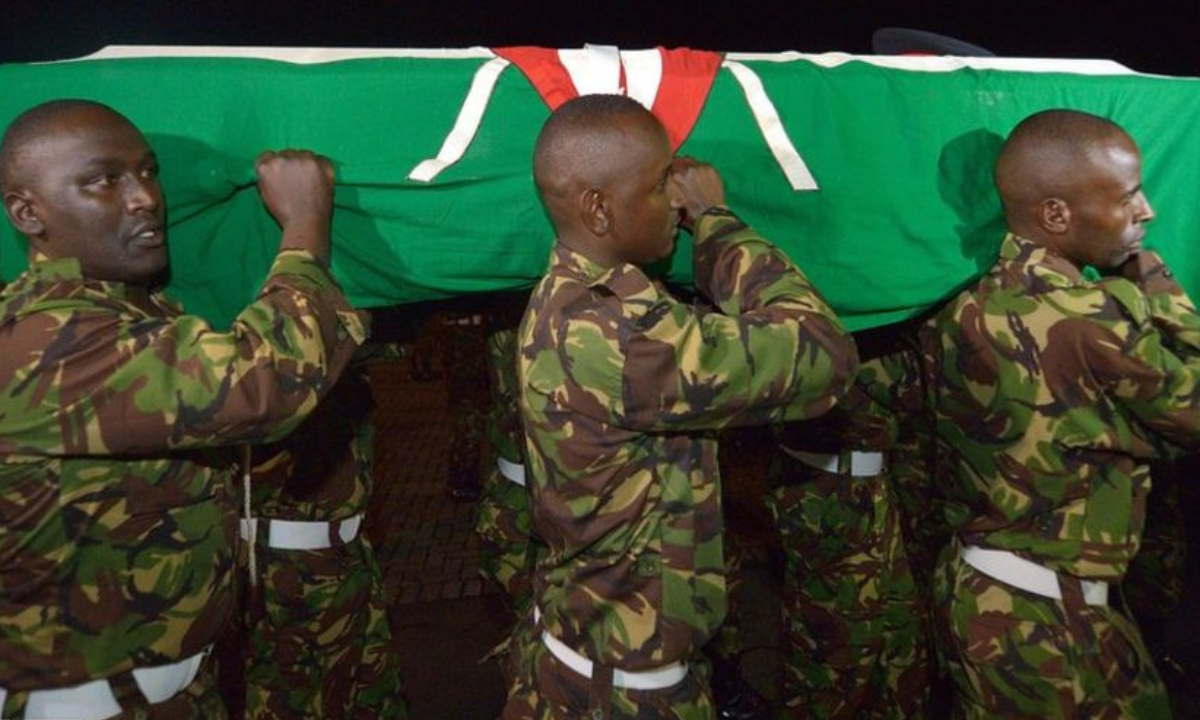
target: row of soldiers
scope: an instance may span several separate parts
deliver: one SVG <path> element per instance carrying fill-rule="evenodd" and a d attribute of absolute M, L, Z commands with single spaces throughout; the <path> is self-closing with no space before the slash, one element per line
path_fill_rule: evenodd
<path fill-rule="evenodd" d="M 933 631 L 933 579 L 938 555 L 953 537 L 935 481 L 938 465 L 931 415 L 922 411 L 926 391 L 919 344 L 922 319 L 854 334 L 863 363 L 855 386 L 831 412 L 811 421 L 775 425 L 760 431 L 761 437 L 740 433 L 724 451 L 732 462 L 765 473 L 765 502 L 783 552 L 782 634 L 785 676 L 776 700 L 785 716 L 820 719 L 939 718 L 949 715 Z M 520 312 L 491 303 L 479 334 L 464 344 L 480 354 L 454 365 L 454 382 L 475 391 L 451 396 L 450 412 L 476 413 L 487 406 L 485 472 L 475 530 L 481 541 L 481 574 L 504 589 L 513 617 L 524 617 L 532 604 L 532 578 L 542 546 L 533 530 L 524 464 L 524 438 L 519 416 L 515 359 Z M 1128 609 L 1162 646 L 1163 625 L 1183 600 L 1184 544 L 1175 464 L 1162 462 L 1154 464 L 1155 492 L 1148 500 L 1148 531 L 1122 590 Z M 733 536 L 727 564 L 731 611 L 719 635 L 706 645 L 718 718 L 775 718 L 769 703 L 739 677 L 744 633 L 737 610 L 739 575 L 737 538 Z M 766 468 L 748 456 L 765 451 L 772 453 Z M 833 457 L 851 453 L 838 467 L 830 467 Z"/>
<path fill-rule="evenodd" d="M 793 717 L 921 717 L 931 674 L 923 633 L 934 627 L 961 717 L 1166 717 L 1166 694 L 1135 627 L 1107 598 L 1140 544 L 1151 458 L 1174 456 L 1198 446 L 1196 310 L 1141 235 L 1153 212 L 1141 188 L 1140 153 L 1124 131 L 1104 119 L 1071 111 L 1044 111 L 1017 126 L 995 171 L 1010 228 L 994 270 L 932 317 L 879 340 L 854 340 L 798 267 L 727 208 L 721 178 L 711 166 L 672 154 L 658 119 L 627 97 L 588 95 L 554 111 L 536 143 L 533 178 L 558 234 L 547 277 L 533 291 L 519 331 L 493 334 L 498 405 L 511 411 L 494 433 L 501 458 L 480 515 L 496 550 L 495 574 L 517 597 L 518 620 L 508 644 L 506 718 L 714 718 L 707 663 L 698 652 L 721 628 L 729 599 L 715 430 L 777 424 L 781 451 L 771 508 L 786 550 L 785 600 L 792 651 L 784 709 Z M 258 298 L 222 333 L 170 303 L 159 291 L 167 268 L 164 210 L 156 158 L 139 130 L 112 109 L 88 101 L 53 101 L 22 114 L 0 143 L 0 184 L 9 221 L 30 240 L 30 268 L 0 294 L 0 717 L 220 718 L 241 701 L 249 717 L 406 717 L 376 564 L 361 527 L 370 488 L 369 314 L 351 309 L 328 271 L 333 174 L 329 161 L 302 150 L 263 154 L 256 165 L 263 202 L 282 227 L 281 250 Z M 683 303 L 643 270 L 672 252 L 678 226 L 693 232 L 696 287 L 705 304 Z M 224 635 L 234 646 L 223 699 L 208 659 Z M 1083 265 L 1114 271 L 1097 282 L 1081 275 Z M 896 496 L 920 499 L 899 514 Z M 244 689 L 227 689 L 244 667 Z M 929 511 L 936 485 L 942 512 Z"/>
<path fill-rule="evenodd" d="M 1200 316 L 1160 257 L 1141 244 L 1153 210 L 1143 190 L 1140 151 L 1123 129 L 1102 118 L 1068 109 L 1039 112 L 1016 126 L 996 162 L 995 177 L 1009 229 L 993 269 L 942 307 L 901 326 L 860 334 L 856 345 L 801 271 L 725 207 L 722 183 L 712 167 L 670 155 L 657 122 L 634 103 L 611 96 L 566 102 L 546 123 L 535 150 L 534 178 L 559 236 L 546 278 L 535 288 L 519 329 L 499 355 L 525 435 L 504 442 L 496 474 L 507 479 L 485 505 L 484 528 L 509 528 L 516 544 L 507 556 L 497 544 L 497 576 L 519 589 L 528 567 L 531 588 L 510 642 L 510 693 L 502 717 L 708 718 L 714 711 L 701 647 L 719 631 L 728 600 L 714 432 L 735 426 L 774 425 L 780 451 L 769 506 L 785 549 L 785 632 L 790 650 L 781 710 L 789 717 L 927 717 L 935 673 L 949 675 L 955 717 L 1169 717 L 1165 686 L 1127 609 L 1109 591 L 1124 578 L 1142 540 L 1152 460 L 1178 458 L 1200 447 Z M 709 306 L 682 303 L 641 270 L 670 252 L 671 219 L 694 233 L 694 282 Z M 542 543 L 530 562 L 525 525 Z"/>

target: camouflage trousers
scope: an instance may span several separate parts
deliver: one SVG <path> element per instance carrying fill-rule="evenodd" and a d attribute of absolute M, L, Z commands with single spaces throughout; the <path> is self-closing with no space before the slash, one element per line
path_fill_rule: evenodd
<path fill-rule="evenodd" d="M 847 477 L 795 467 L 783 470 L 788 479 L 806 478 L 804 482 L 782 484 L 766 500 L 780 534 L 785 560 L 782 612 L 787 656 L 781 700 L 792 718 L 921 718 L 926 714 L 930 687 L 930 664 L 923 607 L 906 558 L 899 523 L 884 477 Z"/>
<path fill-rule="evenodd" d="M 446 344 L 447 408 L 451 423 L 451 438 L 447 458 L 449 488 L 470 497 L 477 497 L 481 491 L 480 469 L 486 438 L 487 417 L 491 403 L 484 328 L 469 317 L 454 319 L 444 326 Z"/>
<path fill-rule="evenodd" d="M 1111 606 L 1085 606 L 1081 601 L 1069 603 L 1020 590 L 990 577 L 963 562 L 955 551 L 945 553 L 939 566 L 935 592 L 948 634 L 942 650 L 955 686 L 955 718 L 1052 720 L 1086 718 L 1093 720 L 1155 720 L 1171 717 L 1166 691 L 1146 651 L 1136 625 Z"/>
<path fill-rule="evenodd" d="M 209 658 L 201 668 L 195 679 L 178 694 L 160 703 L 148 704 L 130 673 L 119 680 L 111 680 L 110 685 L 123 712 L 109 720 L 228 720 L 229 716 L 221 697 L 211 667 L 213 658 Z M 27 693 L 12 693 L 0 711 L 0 718 L 7 720 L 25 720 L 24 712 Z M 46 720 L 40 717 L 29 720 Z"/>
<path fill-rule="evenodd" d="M 724 549 L 727 609 L 725 618 L 714 635 L 703 648 L 704 653 L 715 663 L 739 664 L 744 649 L 742 619 L 742 612 L 745 570 L 745 552 L 735 538 L 726 533 L 724 537 Z"/>
<path fill-rule="evenodd" d="M 245 607 L 246 717 L 250 720 L 292 720 L 324 718 L 330 720 L 383 720 L 409 717 L 403 697 L 397 655 L 393 652 L 381 574 L 368 541 L 360 534 L 355 541 L 337 548 L 309 551 L 271 549 L 259 543 L 260 578 Z"/>
<path fill-rule="evenodd" d="M 532 572 L 537 555 L 537 541 L 533 538 L 529 493 L 527 487 L 509 480 L 494 466 L 486 475 L 478 508 L 475 531 L 480 539 L 480 572 L 483 577 L 495 582 L 505 590 L 509 601 L 509 606 L 517 617 L 523 617 L 530 609 Z"/>
<path fill-rule="evenodd" d="M 515 629 L 511 639 L 506 676 L 511 678 L 507 701 L 499 720 L 709 720 L 715 720 L 716 715 L 707 684 L 707 667 L 702 660 L 693 666 L 684 680 L 672 687 L 660 690 L 636 690 L 614 687 L 578 674 L 558 660 L 541 641 L 542 626 L 528 615 Z"/>

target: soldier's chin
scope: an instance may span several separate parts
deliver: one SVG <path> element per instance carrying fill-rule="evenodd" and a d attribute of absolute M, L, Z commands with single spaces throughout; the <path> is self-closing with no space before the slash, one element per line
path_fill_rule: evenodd
<path fill-rule="evenodd" d="M 1113 256 L 1112 258 L 1103 264 L 1095 264 L 1094 267 L 1100 271 L 1109 271 L 1118 269 L 1136 255 L 1141 250 L 1140 246 L 1136 249 L 1127 248 L 1118 255 Z"/>

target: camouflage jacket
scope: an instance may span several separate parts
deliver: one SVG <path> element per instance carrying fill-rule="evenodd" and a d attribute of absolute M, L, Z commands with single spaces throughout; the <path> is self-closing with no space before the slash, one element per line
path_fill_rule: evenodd
<path fill-rule="evenodd" d="M 306 252 L 288 251 L 279 255 L 258 299 L 222 334 L 156 296 L 154 313 L 128 302 L 123 284 L 83 280 L 77 261 L 32 257 L 29 269 L 0 295 L 0 685 L 11 691 L 64 686 L 189 656 L 211 643 L 230 610 L 236 515 L 231 495 L 231 444 L 274 440 L 293 429 L 316 404 L 329 381 L 349 361 L 366 328 L 328 275 Z"/>
<path fill-rule="evenodd" d="M 491 395 L 491 403 L 487 426 L 488 439 L 496 453 L 507 461 L 524 464 L 525 445 L 519 407 L 517 369 L 518 327 L 528 304 L 529 291 L 501 295 L 490 304 L 487 319 L 487 363 Z"/>
<path fill-rule="evenodd" d="M 886 468 L 889 475 L 904 474 L 922 485 L 932 484 L 928 455 L 931 449 L 932 423 L 926 423 L 924 380 L 926 374 L 915 325 L 905 324 L 864 331 L 868 335 L 886 335 L 882 346 L 874 348 L 862 340 L 863 333 L 856 334 L 861 364 L 853 386 L 830 412 L 811 420 L 775 425 L 776 436 L 784 447 L 801 451 L 833 454 L 854 451 L 882 452 L 887 454 Z"/>
<path fill-rule="evenodd" d="M 548 273 L 535 290 L 520 330 L 519 378 L 536 531 L 550 548 L 537 573 L 535 594 L 548 630 L 579 652 L 601 663 L 635 671 L 682 659 L 711 636 L 724 617 L 726 604 L 720 499 L 715 441 L 706 429 L 815 416 L 828 410 L 848 387 L 858 366 L 854 343 L 818 293 L 787 258 L 726 210 L 713 210 L 698 219 L 694 256 L 696 285 L 723 312 L 701 314 L 662 291 L 634 266 L 603 267 L 557 243 Z"/>
<path fill-rule="evenodd" d="M 898 372 L 903 373 L 906 369 L 900 358 L 876 358 L 862 362 L 855 382 L 836 407 L 822 416 L 806 421 L 776 425 L 776 433 L 782 445 L 791 449 L 832 454 L 848 451 L 870 451 L 885 452 L 893 448 L 899 433 L 899 420 L 893 409 L 901 392 L 900 383 L 906 376 L 893 376 Z"/>
<path fill-rule="evenodd" d="M 1158 256 L 1148 251 L 1138 255 L 1138 282 L 1115 276 L 1089 282 L 1073 264 L 1044 247 L 1011 234 L 1003 242 L 998 262 L 977 284 L 948 304 L 937 319 L 938 382 L 936 395 L 939 454 L 948 460 L 947 516 L 965 543 L 1014 551 L 1058 570 L 1087 578 L 1120 579 L 1138 548 L 1144 520 L 1145 500 L 1150 484 L 1147 460 L 1200 446 L 1200 316 Z"/>
<path fill-rule="evenodd" d="M 519 411 L 517 387 L 517 329 L 504 327 L 492 329 L 488 335 L 487 348 L 491 395 L 491 403 L 487 427 L 489 441 L 497 454 L 508 461 L 520 464 L 524 463 L 524 440 Z"/>
<path fill-rule="evenodd" d="M 283 440 L 254 447 L 252 466 L 252 511 L 258 517 L 305 521 L 329 521 L 345 519 L 365 512 L 373 488 L 374 428 L 371 418 L 373 403 L 369 379 L 364 366 L 356 365 L 346 370 L 304 422 Z"/>

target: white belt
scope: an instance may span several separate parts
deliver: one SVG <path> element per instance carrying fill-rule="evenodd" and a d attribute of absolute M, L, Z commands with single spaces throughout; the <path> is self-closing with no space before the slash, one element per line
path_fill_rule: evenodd
<path fill-rule="evenodd" d="M 330 522 L 322 521 L 295 521 L 261 518 L 242 518 L 240 522 L 240 535 L 243 540 L 249 540 L 254 535 L 255 527 L 260 521 L 268 525 L 268 546 L 275 549 L 292 550 L 318 550 L 332 547 L 330 536 Z M 338 534 L 343 543 L 351 543 L 357 536 L 364 516 L 360 514 L 339 521 Z"/>
<path fill-rule="evenodd" d="M 25 720 L 104 720 L 120 715 L 122 710 L 107 679 L 98 679 L 71 687 L 30 691 L 25 712 Z M 153 704 L 163 702 L 175 696 L 193 682 L 204 659 L 211 650 L 211 645 L 199 653 L 171 664 L 133 669 L 132 674 L 137 685 L 148 701 Z M 7 698 L 7 691 L 0 689 L 0 709 Z"/>
<path fill-rule="evenodd" d="M 685 663 L 677 661 L 648 671 L 629 672 L 614 668 L 612 686 L 638 690 L 658 690 L 671 687 L 679 683 L 687 676 L 688 668 Z M 593 662 L 569 647 L 545 629 L 540 637 L 550 653 L 565 665 L 578 674 L 590 680 L 593 676 Z M 534 607 L 535 622 L 541 618 L 540 610 Z"/>
<path fill-rule="evenodd" d="M 841 454 L 817 453 L 797 450 L 780 445 L 781 450 L 801 463 L 822 471 L 834 474 L 843 474 L 855 477 L 875 476 L 881 474 L 884 469 L 884 454 L 880 452 L 864 452 L 856 451 Z M 842 462 L 843 457 L 847 459 L 847 463 Z"/>
<path fill-rule="evenodd" d="M 961 558 L 977 570 L 995 579 L 1025 591 L 1061 601 L 1062 595 L 1057 572 L 1007 551 L 970 546 L 961 549 Z M 1080 580 L 1084 602 L 1089 605 L 1107 605 L 1109 586 L 1105 581 Z"/>
<path fill-rule="evenodd" d="M 511 482 L 522 486 L 526 486 L 525 469 L 524 464 L 511 462 L 501 457 L 497 457 L 497 463 L 498 469 L 501 475 Z"/>

